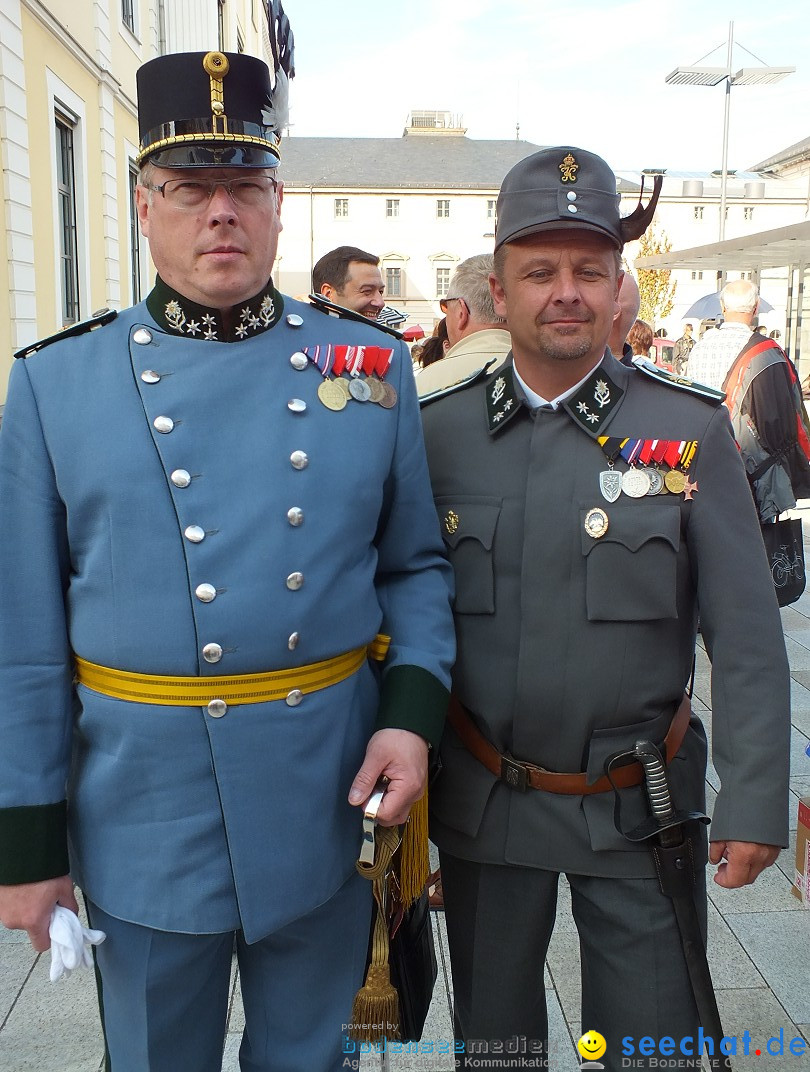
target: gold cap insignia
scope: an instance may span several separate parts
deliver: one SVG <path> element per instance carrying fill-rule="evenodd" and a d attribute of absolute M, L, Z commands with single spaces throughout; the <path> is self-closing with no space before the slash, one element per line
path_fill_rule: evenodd
<path fill-rule="evenodd" d="M 572 153 L 569 152 L 558 166 L 561 172 L 561 183 L 575 183 L 577 180 L 577 172 L 580 166 L 576 161 Z"/>
<path fill-rule="evenodd" d="M 457 531 L 459 524 L 459 517 L 453 510 L 449 510 L 444 520 L 444 521 L 447 532 L 452 535 Z"/>
<path fill-rule="evenodd" d="M 203 59 L 203 66 L 210 79 L 210 84 L 212 119 L 212 133 L 227 133 L 227 119 L 225 115 L 223 79 L 228 73 L 230 65 L 227 57 L 222 52 L 208 52 Z M 218 119 L 223 126 L 218 130 Z"/>

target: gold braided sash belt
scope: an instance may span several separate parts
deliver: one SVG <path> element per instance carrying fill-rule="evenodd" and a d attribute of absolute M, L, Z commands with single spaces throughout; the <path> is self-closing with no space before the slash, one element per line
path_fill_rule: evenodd
<path fill-rule="evenodd" d="M 233 705 L 272 701 L 284 699 L 290 702 L 291 695 L 312 693 L 343 681 L 358 671 L 368 657 L 381 662 L 386 656 L 391 638 L 378 633 L 371 643 L 334 657 L 311 664 L 282 670 L 251 674 L 213 677 L 170 676 L 143 674 L 100 666 L 74 655 L 77 682 L 96 692 L 121 700 L 168 706 L 186 706 L 205 705 L 214 699 Z"/>

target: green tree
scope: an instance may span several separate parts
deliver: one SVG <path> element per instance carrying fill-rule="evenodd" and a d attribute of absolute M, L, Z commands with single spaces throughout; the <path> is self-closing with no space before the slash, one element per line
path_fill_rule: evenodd
<path fill-rule="evenodd" d="M 667 269 L 637 269 L 637 279 L 641 300 L 639 318 L 649 323 L 655 331 L 656 322 L 667 317 L 672 312 L 677 282 L 670 282 L 671 271 Z M 672 243 L 662 228 L 659 233 L 654 225 L 640 238 L 637 256 L 644 257 L 669 252 L 672 248 Z"/>

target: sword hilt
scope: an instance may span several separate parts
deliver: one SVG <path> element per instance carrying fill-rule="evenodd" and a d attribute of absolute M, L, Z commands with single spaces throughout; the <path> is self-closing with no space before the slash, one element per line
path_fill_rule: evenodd
<path fill-rule="evenodd" d="M 663 823 L 673 818 L 674 810 L 668 784 L 665 765 L 661 752 L 655 744 L 648 740 L 641 739 L 636 742 L 634 750 L 635 757 L 643 767 L 646 786 L 652 814 L 656 820 Z"/>

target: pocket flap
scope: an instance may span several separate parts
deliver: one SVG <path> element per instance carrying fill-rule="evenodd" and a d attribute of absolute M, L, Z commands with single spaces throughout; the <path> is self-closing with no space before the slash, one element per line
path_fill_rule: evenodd
<path fill-rule="evenodd" d="M 680 543 L 680 512 L 675 504 L 669 505 L 644 502 L 624 505 L 606 504 L 601 508 L 609 520 L 607 530 L 603 536 L 594 539 L 586 530 L 585 520 L 592 507 L 580 509 L 582 552 L 587 557 L 596 546 L 611 543 L 620 544 L 635 553 L 647 542 L 657 539 L 665 540 L 677 553 Z"/>
<path fill-rule="evenodd" d="M 463 539 L 473 539 L 479 542 L 487 551 L 491 550 L 502 503 L 501 499 L 480 497 L 466 498 L 441 497 L 434 500 L 439 517 L 442 535 L 447 545 L 454 550 Z"/>

